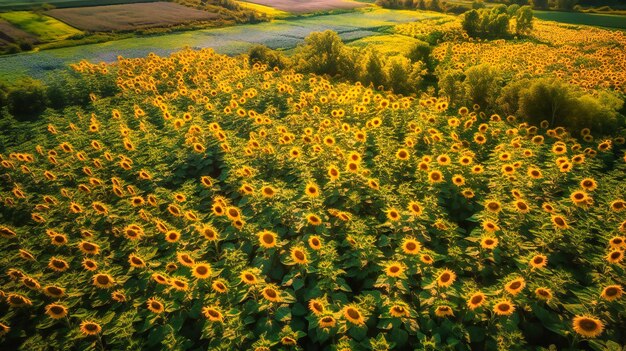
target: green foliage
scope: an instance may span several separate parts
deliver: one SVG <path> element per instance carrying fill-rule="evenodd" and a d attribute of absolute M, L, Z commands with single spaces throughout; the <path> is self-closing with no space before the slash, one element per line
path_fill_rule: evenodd
<path fill-rule="evenodd" d="M 430 63 L 430 55 L 432 51 L 432 47 L 427 42 L 421 41 L 417 41 L 410 50 L 407 57 L 413 62 L 421 61 L 425 63 Z"/>
<path fill-rule="evenodd" d="M 385 73 L 383 69 L 383 63 L 381 57 L 375 49 L 372 49 L 367 51 L 364 62 L 366 62 L 361 77 L 361 82 L 367 85 L 372 85 L 375 87 L 383 86 L 386 82 L 386 78 Z"/>
<path fill-rule="evenodd" d="M 477 104 L 483 108 L 493 105 L 500 91 L 502 78 L 500 72 L 494 67 L 488 64 L 482 64 L 468 68 L 465 72 L 465 79 L 463 83 L 465 90 L 465 100 L 472 104 Z"/>
<path fill-rule="evenodd" d="M 549 1 L 547 0 L 532 0 L 532 6 L 534 9 L 543 10 L 547 9 L 548 7 Z"/>
<path fill-rule="evenodd" d="M 574 131 L 589 128 L 595 132 L 608 133 L 624 125 L 624 119 L 617 113 L 623 106 L 623 100 L 614 93 L 605 91 L 595 96 L 585 93 L 580 89 L 557 79 L 542 78 L 527 79 L 512 83 L 504 88 L 501 95 L 497 100 L 498 105 L 502 107 L 503 111 L 509 114 L 516 114 L 520 117 L 536 125 L 545 119 L 552 126 L 563 126 Z"/>
<path fill-rule="evenodd" d="M 250 49 L 248 53 L 250 60 L 251 64 L 258 63 L 265 63 L 272 68 L 276 67 L 282 69 L 289 65 L 289 60 L 283 55 L 279 52 L 271 49 L 266 46 L 262 45 L 255 45 Z"/>
<path fill-rule="evenodd" d="M 516 26 L 515 25 L 516 34 L 528 34 L 532 28 L 532 22 L 533 16 L 532 9 L 528 6 L 519 7 L 516 3 L 507 7 L 504 5 L 498 5 L 489 9 L 472 9 L 464 14 L 463 19 L 462 26 L 469 36 L 484 38 L 502 38 L 510 36 L 509 27 L 510 20 L 515 20 Z"/>
<path fill-rule="evenodd" d="M 293 59 L 296 70 L 304 72 L 319 74 L 327 74 L 331 76 L 336 76 L 339 72 L 339 62 L 342 56 L 341 51 L 344 44 L 339 36 L 336 32 L 329 30 L 322 32 L 315 32 L 306 37 L 304 43 L 298 47 L 297 51 Z"/>
<path fill-rule="evenodd" d="M 9 89 L 6 97 L 8 110 L 17 120 L 28 120 L 32 119 L 45 110 L 48 100 L 47 101 L 46 89 L 42 82 L 29 78 L 24 78 L 13 84 Z"/>

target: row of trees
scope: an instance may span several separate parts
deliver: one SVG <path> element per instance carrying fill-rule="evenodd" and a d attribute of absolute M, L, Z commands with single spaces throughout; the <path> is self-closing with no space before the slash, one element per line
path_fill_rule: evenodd
<path fill-rule="evenodd" d="M 507 37 L 513 34 L 510 30 L 512 20 L 514 23 L 514 33 L 518 35 L 528 34 L 532 29 L 533 12 L 530 6 L 511 5 L 507 7 L 504 5 L 499 5 L 489 9 L 485 8 L 479 9 L 473 9 L 465 13 L 463 19 L 463 28 L 469 36 L 484 38 L 500 38 Z"/>
<path fill-rule="evenodd" d="M 553 126 L 564 126 L 571 130 L 580 130 L 584 128 L 592 128 L 595 132 L 608 133 L 625 126 L 626 121 L 620 113 L 624 105 L 623 101 L 615 92 L 603 91 L 596 95 L 588 94 L 578 87 L 554 78 L 527 78 L 508 82 L 499 70 L 487 63 L 470 67 L 464 71 L 439 67 L 437 71 L 439 94 L 447 97 L 452 107 L 479 105 L 484 111 L 501 113 L 507 115 L 514 115 L 536 125 L 545 119 Z"/>
<path fill-rule="evenodd" d="M 373 86 L 378 88 L 391 90 L 399 94 L 410 94 L 418 92 L 423 86 L 423 81 L 431 66 L 430 55 L 431 48 L 429 44 L 421 41 L 417 42 L 407 56 L 395 55 L 387 56 L 382 54 L 373 48 L 362 49 L 346 46 L 336 32 L 330 31 L 311 33 L 305 40 L 304 44 L 298 47 L 294 55 L 289 58 L 276 51 L 263 46 L 256 46 L 250 50 L 249 55 L 252 63 L 257 62 L 267 63 L 270 67 L 291 68 L 300 72 L 329 76 Z"/>

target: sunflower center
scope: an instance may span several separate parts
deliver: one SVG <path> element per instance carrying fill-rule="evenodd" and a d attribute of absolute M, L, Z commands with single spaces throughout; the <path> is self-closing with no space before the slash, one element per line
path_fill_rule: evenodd
<path fill-rule="evenodd" d="M 151 307 L 156 310 L 160 310 L 161 308 L 161 304 L 159 302 L 153 301 L 151 303 Z"/>
<path fill-rule="evenodd" d="M 608 296 L 614 296 L 618 294 L 618 289 L 614 287 L 610 287 L 605 290 L 605 294 Z"/>
<path fill-rule="evenodd" d="M 408 242 L 405 246 L 407 250 L 412 251 L 416 249 L 417 247 L 417 245 L 416 244 L 412 242 Z"/>
<path fill-rule="evenodd" d="M 543 263 L 543 258 L 541 257 L 535 257 L 533 260 L 533 261 L 535 264 L 539 264 Z"/>
<path fill-rule="evenodd" d="M 472 304 L 476 304 L 480 303 L 483 299 L 482 295 L 477 295 L 471 298 L 471 302 Z"/>
<path fill-rule="evenodd" d="M 396 266 L 391 266 L 389 269 L 391 273 L 398 273 L 400 271 L 400 267 Z"/>
<path fill-rule="evenodd" d="M 275 290 L 271 289 L 266 289 L 265 294 L 266 292 L 266 295 L 270 298 L 276 298 L 277 296 L 277 294 Z"/>
<path fill-rule="evenodd" d="M 299 251 L 295 251 L 294 254 L 295 258 L 301 261 L 303 261 L 305 258 L 305 256 L 303 252 Z"/>
<path fill-rule="evenodd" d="M 516 281 L 512 283 L 511 282 L 510 287 L 512 289 L 517 289 L 521 287 L 521 282 L 517 281 Z"/>
<path fill-rule="evenodd" d="M 500 311 L 506 312 L 507 311 L 511 309 L 509 308 L 511 308 L 509 304 L 501 304 L 497 306 Z"/>
<path fill-rule="evenodd" d="M 347 315 L 351 318 L 355 320 L 357 320 L 360 318 L 360 314 L 356 309 L 350 308 L 346 310 Z"/>
<path fill-rule="evenodd" d="M 109 279 L 108 277 L 103 275 L 99 275 L 96 279 L 99 284 L 105 285 L 109 283 Z"/>
<path fill-rule="evenodd" d="M 579 324 L 582 329 L 586 331 L 593 331 L 597 329 L 598 327 L 597 323 L 594 321 L 590 319 L 582 319 Z"/>
<path fill-rule="evenodd" d="M 451 278 L 451 277 L 449 273 L 443 273 L 440 278 L 441 281 L 444 282 L 448 282 Z"/>
<path fill-rule="evenodd" d="M 208 273 L 208 269 L 204 266 L 200 266 L 196 267 L 196 272 L 201 275 L 204 275 Z"/>

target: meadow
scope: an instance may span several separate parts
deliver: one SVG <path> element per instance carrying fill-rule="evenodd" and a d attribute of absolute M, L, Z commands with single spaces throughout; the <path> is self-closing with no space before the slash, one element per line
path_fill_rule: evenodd
<path fill-rule="evenodd" d="M 200 21 L 210 21 L 219 18 L 218 14 L 195 9 L 170 2 L 145 3 L 99 6 L 61 9 L 54 9 L 46 12 L 46 14 L 72 26 L 87 31 L 95 32 L 118 31 L 128 31 L 153 27 L 162 27 Z"/>
<path fill-rule="evenodd" d="M 0 17 L 8 22 L 21 29 L 38 37 L 39 40 L 44 42 L 65 39 L 74 35 L 81 34 L 81 31 L 51 17 L 30 12 L 24 11 L 14 11 L 10 12 L 0 13 Z"/>
<path fill-rule="evenodd" d="M 540 19 L 572 24 L 596 26 L 622 29 L 626 29 L 626 16 L 622 15 L 589 13 L 571 12 L 547 11 L 535 11 L 535 16 Z"/>

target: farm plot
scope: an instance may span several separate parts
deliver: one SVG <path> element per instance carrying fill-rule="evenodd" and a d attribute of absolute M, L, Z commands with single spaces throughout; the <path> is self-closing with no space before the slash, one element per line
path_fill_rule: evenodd
<path fill-rule="evenodd" d="M 37 42 L 37 38 L 34 36 L 12 25 L 4 20 L 0 19 L 0 48 L 4 46 L 8 45 L 12 43 L 30 43 L 32 44 Z"/>
<path fill-rule="evenodd" d="M 153 2 L 157 0 L 0 0 L 0 10 L 29 10 L 35 7 L 45 4 L 49 4 L 54 6 L 57 8 L 73 7 L 92 6 L 96 6 L 131 3 L 146 2 Z"/>
<path fill-rule="evenodd" d="M 157 2 L 153 3 L 143 3 L 87 7 L 49 10 L 47 14 L 59 20 L 81 29 L 92 32 L 133 30 L 143 28 L 168 26 L 199 21 L 210 21 L 219 18 L 217 14 L 186 7 L 178 4 L 165 2 Z"/>
<path fill-rule="evenodd" d="M 353 1 L 345 0 L 246 0 L 248 2 L 275 8 L 284 11 L 294 13 L 302 13 L 322 11 L 342 9 L 352 9 L 365 6 L 365 4 Z"/>
<path fill-rule="evenodd" d="M 45 42 L 65 39 L 74 35 L 81 34 L 81 31 L 51 17 L 26 11 L 16 11 L 12 12 L 0 13 L 0 17 L 15 26 L 22 30 L 38 37 L 40 41 Z"/>

